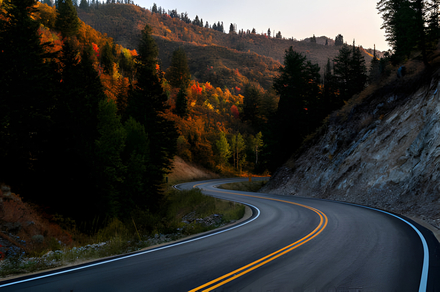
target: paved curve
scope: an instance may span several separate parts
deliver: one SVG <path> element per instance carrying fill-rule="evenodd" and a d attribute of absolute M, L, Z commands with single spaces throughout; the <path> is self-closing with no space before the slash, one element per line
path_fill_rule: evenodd
<path fill-rule="evenodd" d="M 83 266 L 73 271 L 64 269 L 57 275 L 42 274 L 41 279 L 25 278 L 0 282 L 0 291 L 58 291 L 144 291 L 273 291 L 348 291 L 426 291 L 440 291 L 437 281 L 440 275 L 438 262 L 439 248 L 431 232 L 411 222 L 421 231 L 420 235 L 409 225 L 396 217 L 366 208 L 326 201 L 285 196 L 228 191 L 216 189 L 211 185 L 224 183 L 224 179 L 203 182 L 182 184 L 178 188 L 190 188 L 197 184 L 205 193 L 255 206 L 253 217 L 245 225 L 221 233 L 181 242 L 134 254 L 129 257 L 117 257 L 98 262 L 92 266 Z M 427 253 L 423 246 L 421 235 L 425 240 L 430 259 L 423 258 Z"/>

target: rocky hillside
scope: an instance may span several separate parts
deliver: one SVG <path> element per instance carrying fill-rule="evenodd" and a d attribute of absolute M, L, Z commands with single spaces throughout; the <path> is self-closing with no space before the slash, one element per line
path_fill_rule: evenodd
<path fill-rule="evenodd" d="M 371 88 L 353 100 L 340 111 L 332 114 L 316 136 L 303 148 L 302 152 L 294 156 L 274 174 L 269 183 L 262 191 L 279 194 L 321 198 L 351 202 L 376 207 L 426 220 L 436 227 L 440 226 L 440 74 L 437 55 L 430 68 L 424 69 L 420 61 L 409 62 L 406 66 L 410 74 L 400 79 L 395 76 L 395 70 L 381 87 Z"/>

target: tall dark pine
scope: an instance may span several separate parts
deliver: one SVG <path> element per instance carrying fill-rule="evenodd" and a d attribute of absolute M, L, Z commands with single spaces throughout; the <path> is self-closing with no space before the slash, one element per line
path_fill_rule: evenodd
<path fill-rule="evenodd" d="M 359 47 L 353 46 L 353 51 L 351 61 L 351 73 L 350 88 L 349 86 L 350 91 L 350 95 L 358 94 L 364 89 L 368 78 L 367 71 L 364 58 L 361 52 Z"/>
<path fill-rule="evenodd" d="M 72 3 L 72 0 L 58 0 L 57 12 L 57 16 L 55 24 L 55 28 L 62 33 L 63 37 L 70 37 L 75 36 L 78 32 L 80 25 L 76 10 Z"/>
<path fill-rule="evenodd" d="M 386 39 L 394 50 L 394 56 L 401 58 L 408 58 L 411 52 L 417 45 L 420 31 L 417 30 L 420 28 L 420 18 L 412 2 L 408 0 L 380 0 L 377 4 L 377 8 L 382 15 L 383 21 L 382 29 L 385 29 L 386 35 Z M 421 33 L 424 34 L 423 29 Z"/>
<path fill-rule="evenodd" d="M 142 32 L 138 51 L 139 55 L 137 59 L 137 83 L 133 90 L 129 93 L 126 114 L 132 117 L 138 122 L 145 127 L 145 131 L 150 141 L 150 150 L 151 158 L 148 167 L 148 176 L 144 179 L 148 180 L 151 193 L 157 195 L 150 198 L 150 202 L 151 211 L 157 209 L 160 199 L 160 186 L 171 167 L 171 162 L 176 152 L 176 142 L 178 136 L 173 122 L 169 121 L 161 115 L 167 108 L 165 104 L 167 97 L 162 88 L 160 83 L 157 60 L 158 52 L 157 46 L 151 35 L 151 29 L 147 24 Z"/>
<path fill-rule="evenodd" d="M 277 114 L 272 121 L 272 137 L 268 136 L 269 142 L 272 154 L 271 165 L 272 170 L 276 167 L 281 165 L 301 144 L 306 135 L 314 130 L 314 121 L 312 118 L 316 101 L 320 94 L 319 83 L 319 66 L 307 61 L 306 57 L 296 52 L 290 47 L 286 52 L 284 62 L 284 66 L 279 68 L 280 76 L 274 79 L 273 87 L 280 97 Z"/>
<path fill-rule="evenodd" d="M 35 178 L 41 163 L 41 154 L 45 152 L 45 141 L 49 134 L 52 121 L 51 116 L 55 101 L 54 83 L 56 85 L 53 63 L 44 61 L 49 60 L 55 55 L 45 53 L 45 45 L 40 43 L 38 31 L 40 24 L 31 17 L 36 4 L 36 0 L 4 0 L 0 14 L 0 82 L 1 86 L 0 93 L 0 159 L 2 167 L 0 167 L 0 179 L 9 182 L 18 192 L 23 184 L 32 185 L 31 177 Z"/>
<path fill-rule="evenodd" d="M 174 88 L 184 88 L 184 89 L 188 88 L 191 78 L 190 70 L 189 69 L 187 57 L 185 52 L 183 48 L 179 48 L 173 52 L 172 58 L 171 60 L 171 64 L 166 73 L 165 77 Z"/>
<path fill-rule="evenodd" d="M 89 195 L 89 203 L 85 206 L 80 202 L 75 201 L 68 204 L 63 203 L 64 197 L 57 195 L 51 198 L 50 203 L 75 219 L 79 207 L 83 210 L 83 217 L 89 216 L 93 217 L 99 205 L 99 190 L 95 189 L 95 179 L 96 175 L 95 164 L 95 141 L 98 137 L 98 106 L 100 101 L 106 98 L 98 75 L 94 68 L 86 49 L 80 57 L 78 49 L 71 41 L 66 40 L 63 45 L 63 53 L 60 59 L 62 66 L 62 80 L 59 84 L 59 91 L 62 93 L 58 99 L 57 106 L 54 112 L 54 118 L 53 135 L 50 139 L 51 149 L 50 153 L 50 168 L 49 172 L 55 188 L 60 189 L 67 185 L 73 185 L 80 181 L 83 188 Z M 77 190 L 69 188 L 64 190 L 64 195 L 68 197 L 75 196 Z"/>
<path fill-rule="evenodd" d="M 174 112 L 177 115 L 183 118 L 187 117 L 188 115 L 188 103 L 187 99 L 186 88 L 181 88 L 178 93 L 176 99 L 176 106 Z"/>
<path fill-rule="evenodd" d="M 245 123 L 247 123 L 253 127 L 257 127 L 259 123 L 260 117 L 260 112 L 262 99 L 261 92 L 258 88 L 253 85 L 249 84 L 244 88 L 243 110 L 240 116 L 241 120 Z"/>
<path fill-rule="evenodd" d="M 334 66 L 334 73 L 339 91 L 339 95 L 342 100 L 348 100 L 351 92 L 349 88 L 350 87 L 351 75 L 352 50 L 350 49 L 348 45 L 344 44 L 340 50 L 338 54 L 334 60 L 335 65 Z"/>

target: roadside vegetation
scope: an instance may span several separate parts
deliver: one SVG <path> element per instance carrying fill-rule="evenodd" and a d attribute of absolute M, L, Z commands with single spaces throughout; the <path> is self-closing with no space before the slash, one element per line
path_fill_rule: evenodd
<path fill-rule="evenodd" d="M 10 235 L 16 238 L 25 250 L 16 247 L 5 250 L 0 248 L 6 256 L 4 260 L 0 262 L 0 277 L 5 278 L 12 275 L 29 273 L 68 265 L 77 264 L 106 257 L 124 254 L 140 250 L 152 246 L 177 240 L 192 235 L 207 231 L 226 225 L 242 218 L 245 211 L 245 206 L 238 204 L 203 195 L 199 189 L 195 189 L 182 191 L 171 189 L 165 195 L 166 212 L 159 215 L 153 215 L 146 211 L 137 210 L 130 219 L 123 222 L 116 218 L 109 220 L 105 228 L 100 229 L 89 235 L 79 232 L 77 228 L 73 226 L 65 232 L 71 240 L 65 243 L 53 237 L 40 234 L 27 238 Z M 34 220 L 38 226 L 44 225 L 47 227 L 41 232 L 45 234 L 51 234 L 51 229 L 59 227 L 52 221 L 57 221 L 62 224 L 68 220 L 59 217 L 46 220 L 39 218 L 26 218 L 26 220 Z M 15 195 L 11 194 L 6 203 L 12 202 L 21 204 L 17 208 L 27 213 L 31 207 L 20 200 L 14 200 Z M 20 212 L 16 212 L 17 216 L 20 216 Z"/>

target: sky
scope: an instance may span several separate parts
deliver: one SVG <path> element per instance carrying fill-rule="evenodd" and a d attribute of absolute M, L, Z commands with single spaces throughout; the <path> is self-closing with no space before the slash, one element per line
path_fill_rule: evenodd
<path fill-rule="evenodd" d="M 177 9 L 178 13 L 187 12 L 192 21 L 196 15 L 211 24 L 223 21 L 225 31 L 228 32 L 231 23 L 236 24 L 238 29 L 256 29 L 257 33 L 266 33 L 269 27 L 271 31 L 281 31 L 282 36 L 286 38 L 294 38 L 298 40 L 313 36 L 326 36 L 333 39 L 339 34 L 343 35 L 344 41 L 351 44 L 355 38 L 357 45 L 361 45 L 365 48 L 371 48 L 375 45 L 378 50 L 384 51 L 390 49 L 384 37 L 385 31 L 381 29 L 382 21 L 381 17 L 377 12 L 376 6 L 377 0 L 263 0 L 171 0 L 134 0 L 135 4 L 148 9 L 155 3 L 167 10 Z"/>

